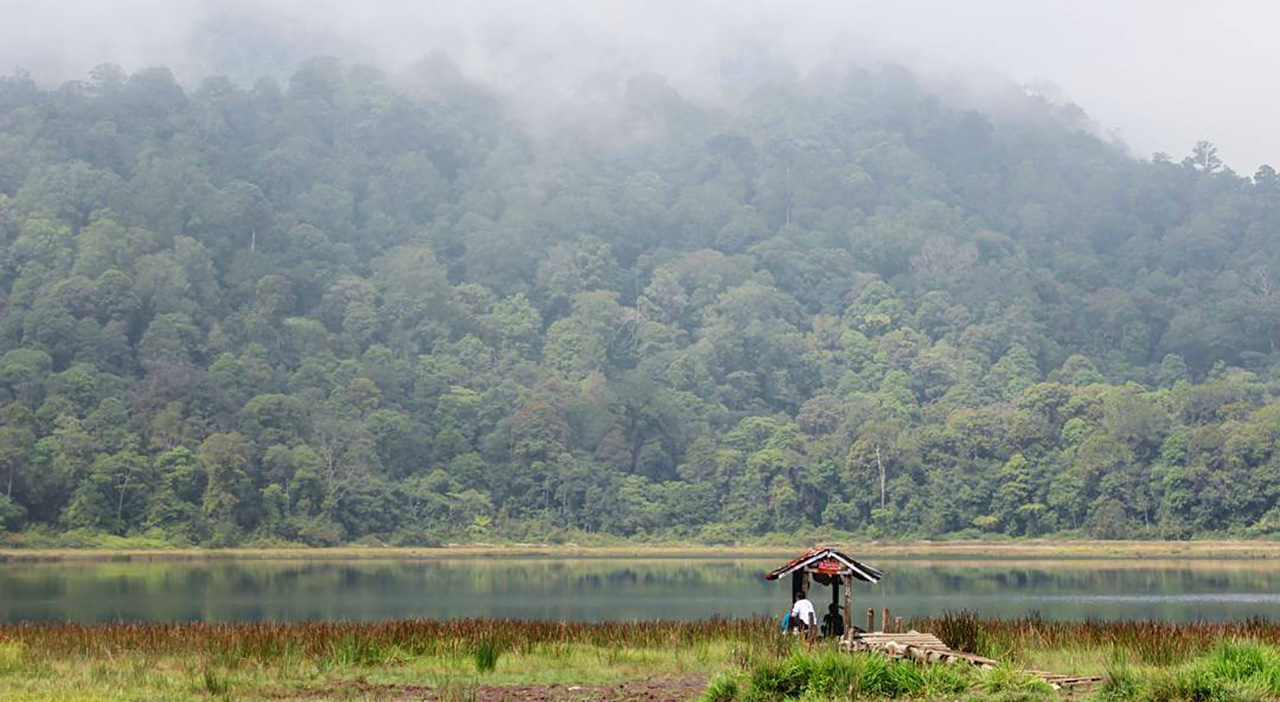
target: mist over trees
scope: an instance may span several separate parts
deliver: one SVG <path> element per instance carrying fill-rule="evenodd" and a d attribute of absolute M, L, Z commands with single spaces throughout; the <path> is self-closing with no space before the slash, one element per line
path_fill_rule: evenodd
<path fill-rule="evenodd" d="M 611 103 L 588 115 L 569 109 L 534 129 L 504 100 L 437 55 L 394 79 L 366 66 L 312 59 L 283 83 L 266 78 L 249 87 L 216 76 L 186 90 L 164 69 L 97 68 L 87 79 L 45 89 L 20 74 L 0 81 L 0 523 L 15 543 L 128 534 L 187 544 L 386 542 L 406 545 L 482 539 L 573 540 L 598 535 L 730 542 L 763 535 L 844 532 L 870 537 L 1076 534 L 1100 538 L 1270 535 L 1280 530 L 1280 178 L 1269 166 L 1242 177 L 1202 142 L 1185 158 L 1133 159 L 1090 132 L 1080 111 L 1026 95 L 1013 116 L 954 109 L 900 68 L 827 70 L 803 77 L 780 75 L 714 108 L 684 98 L 657 74 L 634 75 Z"/>

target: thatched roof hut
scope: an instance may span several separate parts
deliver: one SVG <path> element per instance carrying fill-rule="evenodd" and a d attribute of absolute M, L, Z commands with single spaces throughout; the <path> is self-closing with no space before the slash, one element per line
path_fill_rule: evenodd
<path fill-rule="evenodd" d="M 811 549 L 784 565 L 765 574 L 766 580 L 775 580 L 787 575 L 799 572 L 812 574 L 817 581 L 824 585 L 830 585 L 833 577 L 843 579 L 847 577 L 869 583 L 877 583 L 883 575 L 881 570 L 855 560 L 834 548 L 820 546 Z"/>
<path fill-rule="evenodd" d="M 841 586 L 844 585 L 843 622 L 842 631 L 850 631 L 850 587 L 855 580 L 868 583 L 878 583 L 884 574 L 879 569 L 860 562 L 831 547 L 819 546 L 808 550 L 785 564 L 765 574 L 766 580 L 778 580 L 788 575 L 792 575 L 792 594 L 809 592 L 809 579 L 832 589 L 832 604 L 840 606 Z"/>

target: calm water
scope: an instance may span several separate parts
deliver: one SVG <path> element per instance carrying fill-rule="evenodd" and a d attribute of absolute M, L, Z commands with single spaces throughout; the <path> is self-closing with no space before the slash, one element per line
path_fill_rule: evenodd
<path fill-rule="evenodd" d="M 581 620 L 679 618 L 780 614 L 789 600 L 789 583 L 763 581 L 762 573 L 783 559 L 536 558 L 369 561 L 253 561 L 0 564 L 0 621 L 198 621 L 382 619 L 412 617 L 447 618 L 479 616 Z M 854 587 L 854 618 L 867 607 L 889 607 L 896 616 L 966 609 L 1005 617 L 1037 612 L 1047 618 L 1156 618 L 1174 620 L 1256 617 L 1280 618 L 1280 563 L 1249 561 L 989 561 L 869 559 L 887 573 L 882 583 Z M 825 588 L 815 588 L 815 601 L 821 608 L 829 595 Z"/>

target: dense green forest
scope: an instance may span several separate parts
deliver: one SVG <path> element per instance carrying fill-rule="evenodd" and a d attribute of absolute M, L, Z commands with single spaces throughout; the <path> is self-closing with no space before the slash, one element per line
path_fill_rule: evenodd
<path fill-rule="evenodd" d="M 1094 133 L 1081 110 L 1029 94 L 991 114 L 955 107 L 899 68 L 851 68 L 769 81 L 713 105 L 684 97 L 652 73 L 631 77 L 611 103 L 528 120 L 501 92 L 469 80 L 439 55 L 395 76 L 329 59 L 311 60 L 286 80 L 242 85 L 217 77 L 183 88 L 166 69 L 99 68 L 84 80 L 46 88 L 19 74 L 0 81 L 0 519 L 11 543 L 119 535 L 185 544 L 426 544 L 477 539 L 576 540 L 609 536 L 730 543 L 769 534 L 847 533 L 874 538 L 1070 534 L 1100 538 L 1280 535 L 1280 179 L 1270 167 L 1241 177 L 1201 142 L 1186 159 L 1137 159 Z"/>

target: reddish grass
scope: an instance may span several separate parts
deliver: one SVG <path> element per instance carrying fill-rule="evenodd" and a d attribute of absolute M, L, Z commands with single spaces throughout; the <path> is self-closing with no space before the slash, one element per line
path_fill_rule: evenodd
<path fill-rule="evenodd" d="M 1146 620 L 1114 620 L 1056 621 L 1033 617 L 1010 619 L 986 619 L 964 611 L 941 616 L 912 619 L 911 626 L 915 629 L 934 633 L 952 648 L 988 655 L 1009 655 L 1025 649 L 1078 649 L 1095 648 L 1112 649 L 1136 655 L 1141 662 L 1167 665 L 1204 653 L 1223 640 L 1253 640 L 1280 646 L 1280 622 L 1259 618 L 1230 621 L 1203 621 L 1180 623 Z"/>
<path fill-rule="evenodd" d="M 583 623 L 495 619 L 429 620 L 401 620 L 380 622 L 116 624 L 87 625 L 70 623 L 0 625 L 0 640 L 20 640 L 35 652 L 59 655 L 172 654 L 198 654 L 265 662 L 292 656 L 333 658 L 350 662 L 371 662 L 416 655 L 468 655 L 483 643 L 493 643 L 508 651 L 528 651 L 539 647 L 581 644 L 610 648 L 687 646 L 720 641 L 753 640 L 775 632 L 773 619 L 714 619 L 692 622 L 659 621 Z"/>
<path fill-rule="evenodd" d="M 720 642 L 742 642 L 753 648 L 779 640 L 775 619 L 712 619 L 690 622 L 659 621 L 582 623 L 498 619 L 402 620 L 379 622 L 116 624 L 87 625 L 70 623 L 0 625 L 0 641 L 20 640 L 35 654 L 115 657 L 123 654 L 204 656 L 226 661 L 268 662 L 291 658 L 321 659 L 339 663 L 393 662 L 411 656 L 467 656 L 487 645 L 515 653 L 580 644 L 612 649 L 685 647 Z M 1280 646 L 1280 623 L 1259 618 L 1240 621 L 1175 623 L 1152 621 L 1051 621 L 1033 617 L 1017 619 L 985 619 L 966 613 L 951 613 L 943 616 L 912 619 L 910 627 L 933 633 L 954 648 L 1000 657 L 1016 657 L 1019 650 L 1100 648 L 1122 650 L 1149 664 L 1170 664 L 1205 652 L 1222 640 L 1254 640 Z"/>

